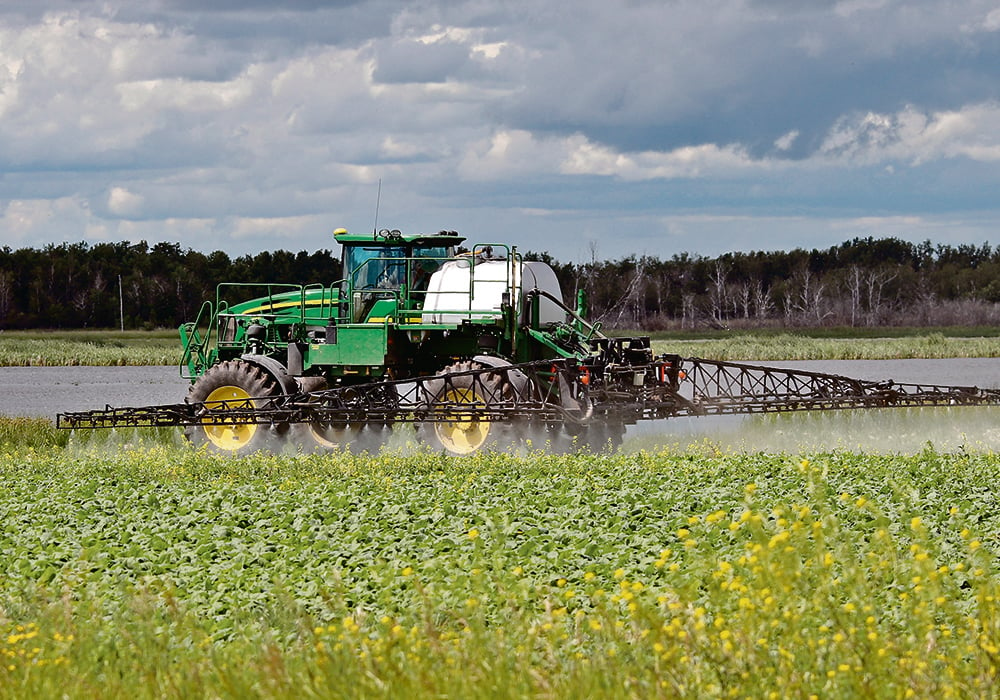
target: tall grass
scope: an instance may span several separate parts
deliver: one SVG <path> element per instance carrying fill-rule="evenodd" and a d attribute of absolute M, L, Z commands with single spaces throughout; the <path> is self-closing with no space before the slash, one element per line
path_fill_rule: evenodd
<path fill-rule="evenodd" d="M 1000 340 L 993 338 L 947 337 L 938 333 L 925 336 L 898 338 L 839 339 L 829 338 L 811 338 L 788 334 L 774 335 L 741 335 L 725 339 L 691 340 L 653 340 L 654 353 L 670 353 L 714 359 L 739 361 L 814 360 L 861 360 L 922 358 L 933 359 L 982 357 L 1000 357 Z"/>
<path fill-rule="evenodd" d="M 82 365 L 105 366 L 141 366 L 178 364 L 180 357 L 180 342 L 176 336 L 166 337 L 162 334 L 122 334 L 113 332 L 84 334 L 80 333 L 64 333 L 36 334 L 5 332 L 0 335 L 0 366 L 75 366 Z"/>
<path fill-rule="evenodd" d="M 66 446 L 70 438 L 70 432 L 56 429 L 54 424 L 49 419 L 30 417 L 12 417 L 0 415 L 0 448 L 31 449 L 37 449 Z"/>

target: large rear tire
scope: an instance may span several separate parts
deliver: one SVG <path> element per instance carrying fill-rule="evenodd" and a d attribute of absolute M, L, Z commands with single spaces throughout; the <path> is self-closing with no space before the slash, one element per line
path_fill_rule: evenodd
<path fill-rule="evenodd" d="M 398 397 L 395 387 L 390 384 L 379 385 L 375 384 L 360 395 L 358 388 L 345 387 L 337 397 L 344 408 L 354 404 L 356 420 L 347 417 L 333 420 L 316 419 L 292 426 L 295 442 L 302 451 L 315 453 L 346 452 L 360 454 L 364 452 L 377 453 L 385 440 L 389 423 L 384 420 L 380 422 L 371 420 L 366 411 L 358 406 L 370 405 L 388 413 L 398 406 Z"/>
<path fill-rule="evenodd" d="M 508 431 L 503 423 L 478 418 L 465 412 L 448 414 L 448 406 L 475 407 L 485 408 L 501 400 L 502 388 L 499 374 L 488 373 L 462 376 L 450 376 L 455 374 L 483 368 L 480 364 L 472 362 L 460 362 L 449 366 L 440 373 L 443 379 L 427 382 L 428 406 L 435 419 L 422 424 L 420 432 L 422 439 L 436 449 L 441 449 L 451 454 L 462 456 L 472 454 L 484 449 L 497 449 L 505 446 Z"/>
<path fill-rule="evenodd" d="M 207 409 L 219 409 L 225 406 L 224 401 L 230 405 L 260 408 L 267 402 L 267 398 L 280 394 L 280 386 L 275 378 L 261 368 L 240 360 L 223 361 L 212 367 L 191 386 L 187 399 L 189 403 L 205 403 Z M 209 450 L 225 454 L 238 455 L 271 449 L 274 430 L 269 425 L 249 424 L 212 425 L 210 417 L 206 415 L 201 424 L 188 427 L 185 431 L 186 437 L 197 446 L 205 445 Z"/>

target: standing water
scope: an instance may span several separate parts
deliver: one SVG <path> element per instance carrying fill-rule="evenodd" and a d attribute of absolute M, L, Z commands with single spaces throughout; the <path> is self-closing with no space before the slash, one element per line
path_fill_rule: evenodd
<path fill-rule="evenodd" d="M 0 367 L 0 415 L 47 417 L 54 421 L 57 413 L 101 409 L 108 405 L 117 407 L 180 403 L 184 400 L 189 382 L 180 377 L 178 366 L 133 367 L 110 367 L 77 366 L 73 367 Z"/>

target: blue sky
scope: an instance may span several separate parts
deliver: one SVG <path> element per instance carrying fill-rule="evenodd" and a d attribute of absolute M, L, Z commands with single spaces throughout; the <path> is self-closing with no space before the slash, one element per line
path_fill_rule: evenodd
<path fill-rule="evenodd" d="M 191 248 L 242 254 L 268 249 L 333 249 L 332 229 L 371 230 L 381 181 L 378 226 L 413 231 L 458 230 L 476 241 L 506 242 L 568 262 L 627 256 L 824 247 L 865 235 L 946 244 L 1000 242 L 1000 2 L 917 0 L 700 0 L 460 0 L 432 2 L 391 0 L 213 0 L 7 0 L 0 4 L 0 246 L 21 247 L 80 241 L 172 241 Z"/>

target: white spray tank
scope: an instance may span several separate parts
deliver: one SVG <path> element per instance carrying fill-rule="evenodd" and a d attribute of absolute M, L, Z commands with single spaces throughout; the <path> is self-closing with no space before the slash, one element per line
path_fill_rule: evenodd
<path fill-rule="evenodd" d="M 517 257 L 510 259 L 484 259 L 470 256 L 445 263 L 431 275 L 423 307 L 422 323 L 456 325 L 465 320 L 484 320 L 500 318 L 504 294 L 509 292 L 511 302 L 518 299 L 518 310 L 524 309 L 526 293 L 537 288 L 562 301 L 559 283 L 553 270 L 545 263 L 534 261 L 523 261 Z M 542 295 L 539 307 L 539 321 L 541 325 L 566 321 L 566 311 L 555 302 Z"/>

